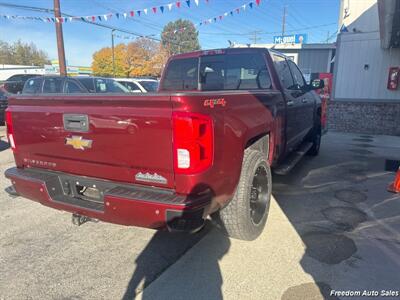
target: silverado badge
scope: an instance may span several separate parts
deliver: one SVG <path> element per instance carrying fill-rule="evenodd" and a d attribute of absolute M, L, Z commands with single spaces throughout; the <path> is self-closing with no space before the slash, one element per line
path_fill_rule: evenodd
<path fill-rule="evenodd" d="M 84 140 L 82 136 L 70 136 L 72 137 L 67 137 L 65 140 L 65 144 L 71 146 L 75 149 L 80 150 L 85 150 L 85 148 L 91 148 L 92 144 L 92 140 L 85 139 Z"/>
<path fill-rule="evenodd" d="M 155 183 L 163 184 L 167 184 L 167 179 L 164 177 L 156 173 L 152 174 L 147 172 L 145 173 L 140 172 L 135 175 L 135 180 L 139 181 Z"/>

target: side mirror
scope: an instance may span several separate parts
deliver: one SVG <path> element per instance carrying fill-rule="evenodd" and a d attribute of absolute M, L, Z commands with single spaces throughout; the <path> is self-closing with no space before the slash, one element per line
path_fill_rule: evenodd
<path fill-rule="evenodd" d="M 324 81 L 320 79 L 314 79 L 309 86 L 310 91 L 311 90 L 315 90 L 322 89 L 324 86 Z"/>

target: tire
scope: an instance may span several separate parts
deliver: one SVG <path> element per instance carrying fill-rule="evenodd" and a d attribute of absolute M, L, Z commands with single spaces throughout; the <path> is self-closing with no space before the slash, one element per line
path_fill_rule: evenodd
<path fill-rule="evenodd" d="M 225 207 L 220 210 L 219 215 L 219 222 L 223 228 L 230 237 L 242 240 L 255 240 L 261 233 L 265 226 L 269 210 L 272 187 L 271 170 L 266 155 L 256 150 L 246 149 L 244 155 L 240 179 L 233 198 Z"/>
<path fill-rule="evenodd" d="M 315 125 L 311 133 L 309 141 L 312 142 L 313 145 L 312 146 L 307 153 L 307 155 L 313 156 L 317 156 L 319 153 L 321 141 L 322 134 L 320 121 L 319 123 Z"/>

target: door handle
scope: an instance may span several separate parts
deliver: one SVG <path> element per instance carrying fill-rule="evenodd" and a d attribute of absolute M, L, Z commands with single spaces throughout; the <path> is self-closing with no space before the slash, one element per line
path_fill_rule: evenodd
<path fill-rule="evenodd" d="M 89 124 L 88 117 L 87 115 L 79 114 L 64 114 L 63 117 L 64 129 L 68 131 L 88 132 L 89 130 Z"/>
<path fill-rule="evenodd" d="M 303 98 L 302 101 L 302 103 L 307 103 L 309 101 L 305 98 Z"/>
<path fill-rule="evenodd" d="M 287 104 L 287 106 L 293 106 L 294 105 L 294 101 L 288 101 Z"/>

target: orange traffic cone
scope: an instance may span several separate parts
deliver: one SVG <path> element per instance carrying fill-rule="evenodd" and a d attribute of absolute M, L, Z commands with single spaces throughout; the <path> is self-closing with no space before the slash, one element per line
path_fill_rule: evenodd
<path fill-rule="evenodd" d="M 396 174 L 396 176 L 394 182 L 389 185 L 388 190 L 389 192 L 396 193 L 400 193 L 400 166 Z"/>

